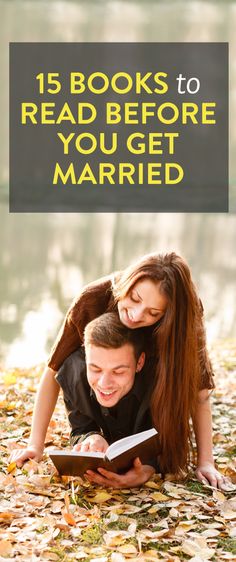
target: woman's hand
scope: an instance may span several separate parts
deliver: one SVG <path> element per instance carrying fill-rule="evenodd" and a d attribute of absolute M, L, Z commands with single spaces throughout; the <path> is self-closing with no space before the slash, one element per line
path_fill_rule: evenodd
<path fill-rule="evenodd" d="M 90 451 L 97 452 L 105 452 L 109 446 L 107 442 L 101 435 L 96 434 L 88 436 L 83 442 L 77 444 L 73 447 L 73 451 L 86 452 Z"/>
<path fill-rule="evenodd" d="M 14 449 L 11 453 L 9 458 L 9 462 L 11 463 L 15 462 L 18 467 L 22 467 L 23 463 L 29 459 L 33 459 L 37 462 L 41 461 L 42 459 L 43 453 L 43 449 L 40 448 L 33 445 L 29 445 L 29 446 L 23 449 Z"/>
<path fill-rule="evenodd" d="M 195 472 L 197 478 L 201 483 L 212 486 L 216 488 L 222 489 L 224 491 L 229 491 L 234 487 L 232 483 L 229 478 L 224 477 L 215 467 L 213 463 L 209 462 L 206 462 L 199 465 L 198 466 Z"/>
<path fill-rule="evenodd" d="M 139 458 L 136 458 L 132 468 L 124 474 L 120 475 L 109 471 L 103 468 L 98 468 L 99 474 L 90 470 L 86 471 L 85 475 L 89 482 L 98 484 L 103 486 L 115 488 L 126 488 L 135 487 L 139 486 L 148 481 L 151 476 L 155 473 L 155 469 L 151 466 L 142 464 Z"/>

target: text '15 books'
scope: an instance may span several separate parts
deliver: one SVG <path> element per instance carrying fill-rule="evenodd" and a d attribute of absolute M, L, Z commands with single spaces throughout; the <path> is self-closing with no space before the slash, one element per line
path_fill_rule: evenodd
<path fill-rule="evenodd" d="M 98 467 L 102 467 L 113 472 L 125 472 L 131 468 L 136 457 L 140 458 L 142 464 L 153 464 L 156 460 L 159 449 L 158 444 L 158 435 L 156 430 L 153 428 L 148 430 L 126 437 L 115 442 L 108 447 L 105 453 L 97 452 L 83 452 L 67 450 L 61 450 L 57 449 L 48 451 L 49 456 L 60 474 L 74 476 L 82 476 L 88 469 L 96 471 Z"/>

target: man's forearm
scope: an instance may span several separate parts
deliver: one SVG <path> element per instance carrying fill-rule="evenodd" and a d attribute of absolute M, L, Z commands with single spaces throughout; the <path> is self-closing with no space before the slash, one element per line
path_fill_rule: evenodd
<path fill-rule="evenodd" d="M 199 392 L 199 400 L 196 411 L 193 421 L 194 430 L 196 438 L 197 449 L 198 459 L 198 465 L 206 462 L 214 463 L 212 448 L 212 420 L 211 407 L 209 395 L 209 390 L 206 389 Z"/>
<path fill-rule="evenodd" d="M 51 368 L 47 367 L 44 372 L 37 392 L 34 408 L 31 432 L 29 441 L 29 445 L 33 445 L 43 450 L 47 429 L 56 404 L 60 388 L 55 378 L 55 372 Z"/>

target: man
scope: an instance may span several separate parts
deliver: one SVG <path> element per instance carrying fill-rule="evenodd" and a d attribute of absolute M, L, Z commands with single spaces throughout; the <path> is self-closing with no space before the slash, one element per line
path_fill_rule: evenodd
<path fill-rule="evenodd" d="M 151 372 L 147 367 L 143 370 L 145 359 L 144 346 L 145 330 L 131 330 L 121 323 L 116 313 L 106 313 L 92 321 L 85 328 L 84 338 L 85 358 L 83 349 L 80 349 L 69 356 L 63 364 L 56 377 L 63 391 L 65 403 L 71 428 L 71 440 L 75 450 L 84 451 L 100 451 L 105 452 L 109 444 L 119 439 L 152 427 L 149 405 L 152 388 L 152 381 Z M 113 487 L 125 487 L 137 486 L 148 480 L 155 473 L 156 459 L 151 460 L 149 465 L 142 465 L 138 457 L 134 462 L 132 469 L 121 475 L 115 474 L 99 467 L 98 472 L 87 470 L 86 476 L 90 482 Z"/>

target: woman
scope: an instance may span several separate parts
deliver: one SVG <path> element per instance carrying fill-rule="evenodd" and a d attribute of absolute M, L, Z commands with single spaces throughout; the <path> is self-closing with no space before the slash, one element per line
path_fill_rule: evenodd
<path fill-rule="evenodd" d="M 42 456 L 46 431 L 58 397 L 59 387 L 55 379 L 55 375 L 65 359 L 83 343 L 84 329 L 88 322 L 107 311 L 117 310 L 122 323 L 132 329 L 147 327 L 155 349 L 155 385 L 151 403 L 152 424 L 158 429 L 161 443 L 160 469 L 164 472 L 177 472 L 187 467 L 190 451 L 190 418 L 192 416 L 197 445 L 198 463 L 196 474 L 198 479 L 205 483 L 220 487 L 225 478 L 215 469 L 212 451 L 211 413 L 209 399 L 209 389 L 214 388 L 211 365 L 206 351 L 205 336 L 202 317 L 203 309 L 196 292 L 188 266 L 182 258 L 174 253 L 164 255 L 152 254 L 145 256 L 123 271 L 99 280 L 85 287 L 66 315 L 64 323 L 53 348 L 36 397 L 31 434 L 28 449 L 12 451 L 11 461 L 16 461 L 19 466 L 29 457 L 39 461 Z"/>

